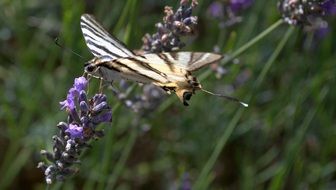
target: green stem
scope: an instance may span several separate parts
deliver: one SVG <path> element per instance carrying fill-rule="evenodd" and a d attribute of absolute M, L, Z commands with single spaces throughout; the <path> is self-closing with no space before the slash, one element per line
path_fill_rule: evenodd
<path fill-rule="evenodd" d="M 114 28 L 113 33 L 116 33 L 121 31 L 122 27 L 126 25 L 125 23 L 127 22 L 127 18 L 128 18 L 129 11 L 132 5 L 132 1 L 134 0 L 128 0 L 125 5 L 121 15 L 119 18 L 117 23 Z"/>
<path fill-rule="evenodd" d="M 279 20 L 270 26 L 258 35 L 236 50 L 230 55 L 229 54 L 226 58 L 225 56 L 224 59 L 221 63 L 223 65 L 228 63 L 237 57 L 248 49 L 255 44 L 272 32 L 274 30 L 280 26 L 283 22 L 283 20 L 281 19 Z M 212 70 L 208 69 L 208 70 L 201 74 L 199 78 L 200 80 L 201 81 L 207 78 L 212 72 Z"/>
<path fill-rule="evenodd" d="M 130 9 L 130 14 L 128 16 L 129 22 L 125 30 L 125 37 L 124 41 L 127 45 L 131 39 L 134 32 L 134 26 L 136 26 L 137 14 L 137 8 L 138 0 L 134 0 L 131 2 Z"/>
<path fill-rule="evenodd" d="M 22 150 L 16 154 L 8 168 L 8 170 L 4 173 L 2 173 L 2 175 L 0 185 L 0 189 L 7 189 L 18 175 L 21 170 L 23 167 L 31 157 L 32 153 L 32 150 L 28 147 L 22 147 Z"/>
<path fill-rule="evenodd" d="M 280 26 L 283 22 L 282 18 L 281 20 L 280 18 L 278 21 L 273 24 L 265 30 L 262 32 L 257 36 L 248 42 L 244 45 L 239 48 L 235 51 L 229 56 L 226 58 L 224 58 L 224 62 L 223 60 L 222 64 L 225 64 L 231 61 L 242 53 L 246 51 L 249 48 L 258 42 L 274 30 Z"/>
<path fill-rule="evenodd" d="M 231 135 L 241 117 L 243 112 L 246 109 L 239 109 L 236 113 L 223 134 L 219 139 L 213 152 L 205 165 L 202 170 L 195 184 L 194 189 L 198 190 L 201 189 L 207 189 L 206 185 L 203 179 L 207 179 L 210 174 L 211 170 L 216 162 L 220 154 L 224 147 L 225 147 L 226 143 Z M 272 64 L 278 56 L 286 43 L 288 40 L 293 31 L 293 27 L 290 27 L 287 31 L 284 37 L 280 42 L 271 56 L 265 65 L 255 84 L 256 89 L 261 83 L 268 71 Z M 248 100 L 250 100 L 252 96 L 251 94 L 248 98 Z"/>
<path fill-rule="evenodd" d="M 128 158 L 135 143 L 137 135 L 137 127 L 135 126 L 133 126 L 127 143 L 123 151 L 121 156 L 114 169 L 113 172 L 109 178 L 108 181 L 107 185 L 105 189 L 113 189 L 114 186 L 123 169 Z"/>
<path fill-rule="evenodd" d="M 6 186 L 3 184 L 7 183 L 8 179 L 9 174 L 8 174 L 10 170 L 9 169 L 12 165 L 13 160 L 17 155 L 19 151 L 20 145 L 21 144 L 17 141 L 12 143 L 11 143 L 6 151 L 3 155 L 3 161 L 0 168 L 0 173 L 1 171 L 2 176 L 0 180 L 0 189 L 4 188 Z M 3 180 L 6 179 L 7 179 L 7 180 Z"/>
<path fill-rule="evenodd" d="M 266 75 L 271 67 L 271 66 L 275 60 L 278 56 L 281 51 L 286 43 L 288 39 L 294 30 L 294 27 L 290 27 L 287 31 L 284 37 L 281 42 L 280 42 L 275 50 L 271 56 L 266 63 L 261 73 L 258 77 L 256 81 L 255 86 L 257 89 L 260 86 Z"/>
<path fill-rule="evenodd" d="M 300 159 L 299 154 L 303 144 L 304 144 L 305 136 L 313 119 L 318 112 L 321 108 L 322 103 L 328 93 L 329 89 L 325 88 L 323 88 L 320 93 L 318 97 L 318 99 L 316 103 L 315 109 L 313 108 L 309 110 L 304 119 L 301 126 L 299 126 L 296 134 L 292 141 L 289 141 L 287 145 L 287 150 L 285 154 L 286 155 L 285 160 L 280 167 L 279 172 L 272 180 L 268 189 L 273 190 L 277 190 L 282 189 L 285 184 L 285 178 L 288 177 L 288 173 L 291 169 L 298 159 Z M 296 107 L 301 106 L 307 96 L 307 93 L 300 95 L 302 96 L 298 98 L 300 99 L 296 106 Z M 292 126 L 293 128 L 297 126 Z"/>
<path fill-rule="evenodd" d="M 208 176 L 212 174 L 210 172 L 219 156 L 226 143 L 233 131 L 240 118 L 242 115 L 244 108 L 240 108 L 236 113 L 231 121 L 223 134 L 218 141 L 214 150 L 210 157 L 203 168 L 194 186 L 194 190 L 206 189 L 206 184 L 208 184 L 205 179 L 208 179 Z"/>

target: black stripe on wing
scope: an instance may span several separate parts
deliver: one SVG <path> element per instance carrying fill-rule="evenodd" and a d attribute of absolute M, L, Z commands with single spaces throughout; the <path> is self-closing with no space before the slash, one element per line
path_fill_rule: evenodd
<path fill-rule="evenodd" d="M 147 69 L 156 73 L 164 77 L 166 77 L 168 76 L 164 73 L 151 66 L 150 64 L 139 59 L 138 56 L 133 57 L 127 58 L 131 61 L 132 61 L 141 67 L 146 70 Z"/>
<path fill-rule="evenodd" d="M 112 58 L 110 59 L 115 59 L 125 57 L 132 57 L 136 55 L 130 50 L 121 42 L 108 33 L 95 19 L 92 15 L 85 14 L 81 16 L 81 20 L 80 24 L 83 35 L 87 45 L 90 50 L 94 56 L 98 57 L 103 56 L 108 56 Z"/>
<path fill-rule="evenodd" d="M 171 53 L 165 52 L 167 53 L 161 53 L 160 58 L 164 58 L 162 59 L 167 63 L 174 63 L 175 66 L 178 66 L 183 68 L 188 71 L 195 71 L 205 66 L 215 62 L 218 61 L 223 58 L 223 56 L 219 54 L 204 52 L 169 52 Z"/>
<path fill-rule="evenodd" d="M 145 74 L 137 70 L 117 59 L 118 60 L 114 60 L 111 62 L 102 62 L 98 65 L 118 72 L 125 73 L 121 70 L 126 69 L 132 73 L 134 74 L 132 75 L 137 75 L 142 77 L 147 80 L 153 82 L 161 82 L 153 77 Z M 127 77 L 127 74 L 124 74 L 124 77 L 127 79 L 129 79 L 129 77 Z M 144 82 L 140 80 L 140 77 L 138 81 L 137 79 L 136 81 L 140 82 Z M 133 60 L 128 60 L 131 61 Z M 138 62 L 134 62 L 136 63 Z M 138 64 L 134 64 L 136 65 Z M 113 64 L 114 63 L 116 64 Z"/>

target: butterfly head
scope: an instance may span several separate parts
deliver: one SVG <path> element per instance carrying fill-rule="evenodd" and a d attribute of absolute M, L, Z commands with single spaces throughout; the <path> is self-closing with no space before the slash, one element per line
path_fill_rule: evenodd
<path fill-rule="evenodd" d="M 85 64 L 84 69 L 86 73 L 90 74 L 94 73 L 97 69 L 97 68 L 98 67 L 93 64 L 89 62 Z"/>
<path fill-rule="evenodd" d="M 197 80 L 196 78 L 191 75 L 190 75 L 186 78 L 188 78 L 188 82 L 184 82 L 178 83 L 177 84 L 178 87 L 175 90 L 175 92 L 178 97 L 185 106 L 187 106 L 189 105 L 188 102 L 191 98 L 194 93 L 195 95 L 195 91 L 202 89 L 201 85 L 200 84 Z"/>
<path fill-rule="evenodd" d="M 85 73 L 86 73 L 95 77 L 100 78 L 104 78 L 104 75 L 101 69 L 101 65 L 107 62 L 111 61 L 111 58 L 106 56 L 102 56 L 100 57 L 96 57 L 86 63 L 85 62 L 84 69 Z"/>
<path fill-rule="evenodd" d="M 195 95 L 195 91 L 200 90 L 211 95 L 224 98 L 231 101 L 237 102 L 243 106 L 248 108 L 248 104 L 245 103 L 236 98 L 222 94 L 219 94 L 208 91 L 202 88 L 201 84 L 198 82 L 196 78 L 191 75 L 190 75 L 186 78 L 188 78 L 188 83 L 178 83 L 178 87 L 175 90 L 176 94 L 185 106 L 187 106 L 189 105 L 187 101 L 189 101 L 191 98 L 194 93 Z"/>
<path fill-rule="evenodd" d="M 183 105 L 187 106 L 189 105 L 188 102 L 191 98 L 194 93 L 193 91 L 186 89 L 177 89 L 176 92 L 176 94 L 183 104 Z"/>
<path fill-rule="evenodd" d="M 86 63 L 85 62 L 84 68 L 85 72 L 89 74 L 95 74 L 93 73 L 97 72 L 98 68 L 98 64 L 96 63 L 101 62 L 96 56 L 95 58 L 94 58 Z"/>

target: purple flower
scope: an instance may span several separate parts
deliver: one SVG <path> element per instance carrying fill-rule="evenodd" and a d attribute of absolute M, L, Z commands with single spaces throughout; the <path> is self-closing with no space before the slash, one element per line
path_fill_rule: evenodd
<path fill-rule="evenodd" d="M 312 31 L 314 31 L 314 37 L 316 40 L 320 40 L 324 38 L 330 31 L 330 29 L 327 21 L 326 21 L 321 18 L 317 18 L 319 19 L 315 19 L 314 22 L 312 22 L 311 26 L 307 27 L 308 28 L 312 28 Z M 323 11 L 326 16 L 332 16 L 336 15 L 336 0 L 326 0 L 320 4 Z"/>
<path fill-rule="evenodd" d="M 236 13 L 249 7 L 253 2 L 253 0 L 230 0 L 230 7 L 233 12 Z"/>
<path fill-rule="evenodd" d="M 211 3 L 209 7 L 208 6 L 208 11 L 210 15 L 211 16 L 215 18 L 219 18 L 223 17 L 224 13 L 223 4 L 217 1 L 212 3 Z"/>
<path fill-rule="evenodd" d="M 179 189 L 184 190 L 191 190 L 192 188 L 191 181 L 189 173 L 184 173 L 184 175 L 182 177 L 182 181 L 181 188 Z"/>
<path fill-rule="evenodd" d="M 72 110 L 76 107 L 75 106 L 76 97 L 78 97 L 79 93 L 84 90 L 86 89 L 88 81 L 84 78 L 86 77 L 78 77 L 80 78 L 76 78 L 73 87 L 68 91 L 67 98 L 67 99 L 61 102 L 60 101 L 61 108 L 62 110 L 66 108 L 66 109 L 71 110 Z"/>
<path fill-rule="evenodd" d="M 317 39 L 321 39 L 325 37 L 330 31 L 329 27 L 327 26 L 329 25 L 324 25 L 320 26 L 317 30 L 316 28 L 314 35 Z"/>
<path fill-rule="evenodd" d="M 93 98 L 87 99 L 86 89 L 88 82 L 83 76 L 75 79 L 73 86 L 69 89 L 66 100 L 60 102 L 62 109 L 66 110 L 68 114 L 68 122 L 61 122 L 57 125 L 60 134 L 53 136 L 53 152 L 48 152 L 42 149 L 41 154 L 44 155 L 51 164 L 47 164 L 44 162 L 39 162 L 38 167 L 44 171 L 46 183 L 50 184 L 55 180 L 62 181 L 68 176 L 77 173 L 78 169 L 72 165 L 79 163 L 79 158 L 83 149 L 88 147 L 90 140 L 99 138 L 103 136 L 103 131 L 96 129 L 97 125 L 104 122 L 112 122 L 112 112 L 110 107 L 106 101 L 106 96 L 103 94 L 96 94 Z"/>
<path fill-rule="evenodd" d="M 75 105 L 74 104 L 73 98 L 71 97 L 67 97 L 67 99 L 61 102 L 60 101 L 61 109 L 62 110 L 66 108 L 69 109 L 74 109 Z"/>
<path fill-rule="evenodd" d="M 107 112 L 106 112 L 102 114 L 96 116 L 92 118 L 92 122 L 95 123 L 111 122 L 112 118 L 112 113 L 113 112 L 109 111 Z"/>
<path fill-rule="evenodd" d="M 73 139 L 76 138 L 82 138 L 83 136 L 83 127 L 79 126 L 76 124 L 70 124 L 68 128 L 68 129 L 65 130 L 65 132 L 69 133 L 71 138 Z"/>
<path fill-rule="evenodd" d="M 306 26 L 312 25 L 315 20 L 321 18 L 325 15 L 332 15 L 336 14 L 336 5 L 335 0 L 327 0 L 323 1 L 311 0 L 304 0 L 306 1 L 298 0 L 280 0 L 278 3 L 278 8 L 280 12 L 282 15 L 284 21 L 291 25 L 295 25 Z"/>
<path fill-rule="evenodd" d="M 157 33 L 152 35 L 146 34 L 143 38 L 143 44 L 142 48 L 145 52 L 150 53 L 168 52 L 180 49 L 186 45 L 179 39 L 183 36 L 194 35 L 194 29 L 197 24 L 197 17 L 192 15 L 192 11 L 194 7 L 196 7 L 198 3 L 197 0 L 192 0 L 190 7 L 188 4 L 189 0 L 180 0 L 180 6 L 175 13 L 172 7 L 166 6 L 164 10 L 165 15 L 163 19 L 163 23 L 157 23 L 156 25 L 157 29 Z"/>
<path fill-rule="evenodd" d="M 78 93 L 81 92 L 81 91 L 86 89 L 88 81 L 87 81 L 85 77 L 78 77 L 80 78 L 76 78 L 74 83 L 74 87 Z"/>
<path fill-rule="evenodd" d="M 67 98 L 67 99 L 61 102 L 60 101 L 61 109 L 61 110 L 65 109 L 65 108 L 69 110 L 73 110 L 75 108 L 75 104 L 76 90 L 73 88 L 72 88 L 68 91 Z"/>
<path fill-rule="evenodd" d="M 327 0 L 323 2 L 321 8 L 322 6 L 322 8 L 327 15 L 336 15 L 336 0 Z"/>
<path fill-rule="evenodd" d="M 211 4 L 208 8 L 208 12 L 211 17 L 219 19 L 220 22 L 219 25 L 220 28 L 225 28 L 230 27 L 236 24 L 242 22 L 243 18 L 241 15 L 242 11 L 246 9 L 251 6 L 254 1 L 255 0 L 227 0 L 225 1 L 216 1 Z"/>

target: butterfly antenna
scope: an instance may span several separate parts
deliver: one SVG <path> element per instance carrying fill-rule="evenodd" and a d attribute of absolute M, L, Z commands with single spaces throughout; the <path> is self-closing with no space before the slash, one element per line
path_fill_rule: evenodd
<path fill-rule="evenodd" d="M 85 60 L 85 58 L 73 50 L 69 48 L 65 47 L 61 44 L 59 42 L 59 37 L 56 37 L 54 40 L 55 44 L 61 48 L 76 55 L 82 59 Z"/>
<path fill-rule="evenodd" d="M 201 89 L 202 91 L 209 94 L 219 97 L 222 97 L 228 100 L 232 101 L 237 102 L 243 106 L 246 107 L 248 107 L 248 104 L 243 102 L 236 98 L 229 96 L 221 94 L 214 93 L 206 90 L 202 88 Z"/>

